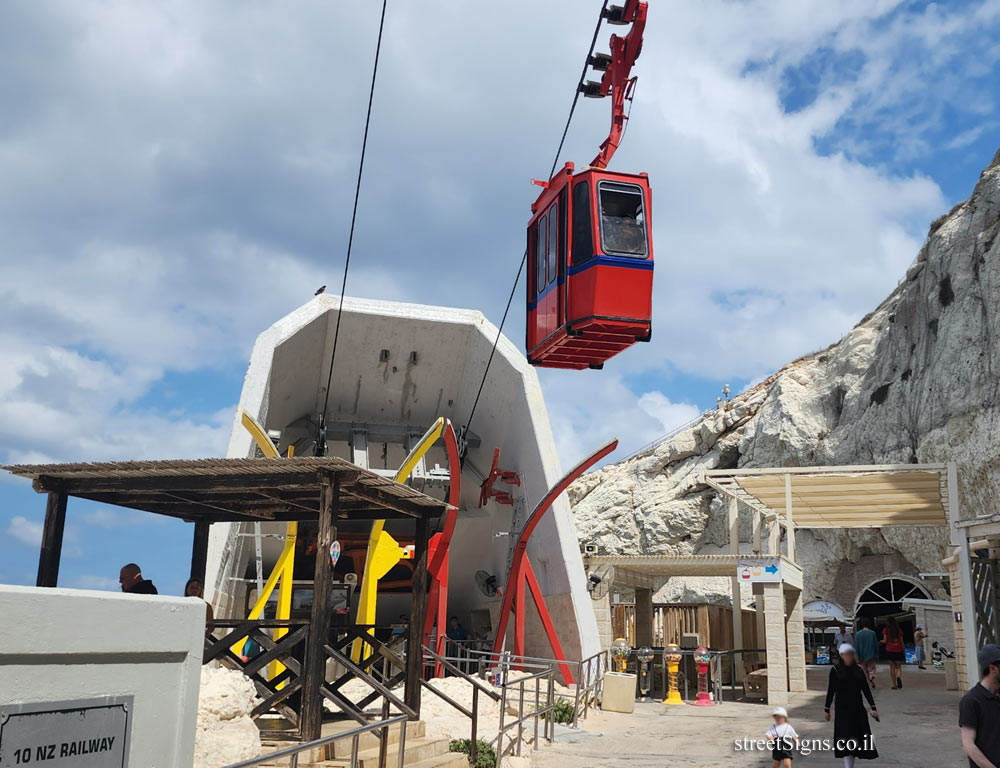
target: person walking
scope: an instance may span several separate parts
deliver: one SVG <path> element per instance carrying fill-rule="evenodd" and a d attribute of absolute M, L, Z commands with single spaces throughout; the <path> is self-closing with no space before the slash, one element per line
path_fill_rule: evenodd
<path fill-rule="evenodd" d="M 861 623 L 861 629 L 856 633 L 855 644 L 857 660 L 865 674 L 870 686 L 874 688 L 876 684 L 877 661 L 879 648 L 878 638 L 872 629 L 870 620 L 864 618 Z"/>
<path fill-rule="evenodd" d="M 874 699 L 865 674 L 857 664 L 855 650 L 850 644 L 844 644 L 838 648 L 839 661 L 831 668 L 824 708 L 824 719 L 830 721 L 832 704 L 835 710 L 834 725 L 834 755 L 843 759 L 845 768 L 854 768 L 856 758 L 870 760 L 878 757 L 864 703 L 868 703 L 873 717 L 878 721 L 879 717 Z"/>
<path fill-rule="evenodd" d="M 964 753 L 968 756 L 970 768 L 1000 768 L 1000 645 L 988 644 L 983 647 L 978 655 L 978 664 L 983 679 L 964 695 L 959 704 L 959 722 Z"/>
<path fill-rule="evenodd" d="M 786 708 L 778 706 L 772 712 L 773 721 L 766 733 L 767 740 L 772 744 L 772 755 L 773 763 L 772 768 L 791 768 L 794 755 L 792 750 L 799 745 L 799 736 L 788 721 L 788 714 Z"/>
<path fill-rule="evenodd" d="M 902 631 L 894 617 L 890 616 L 887 625 L 883 631 L 883 640 L 889 664 L 892 689 L 902 689 L 901 671 L 905 656 Z"/>
<path fill-rule="evenodd" d="M 925 640 L 927 636 L 921 625 L 917 625 L 915 629 L 914 640 L 916 657 L 919 669 L 927 669 L 924 663 L 926 655 L 925 650 Z"/>
<path fill-rule="evenodd" d="M 844 644 L 853 644 L 853 639 L 849 631 L 848 631 L 845 623 L 840 623 L 838 626 L 838 631 L 834 634 L 833 641 L 833 663 L 836 663 L 837 659 L 837 655 L 839 647 Z"/>

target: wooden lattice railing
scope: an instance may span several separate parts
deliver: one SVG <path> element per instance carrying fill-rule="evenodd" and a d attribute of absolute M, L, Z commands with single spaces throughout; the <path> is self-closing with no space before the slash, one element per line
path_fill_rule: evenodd
<path fill-rule="evenodd" d="M 250 714 L 255 720 L 265 714 L 275 714 L 285 718 L 292 727 L 292 731 L 274 732 L 275 736 L 298 738 L 302 712 L 303 670 L 308 668 L 306 653 L 309 624 L 306 620 L 220 620 L 215 622 L 213 632 L 206 636 L 203 663 L 217 661 L 226 667 L 240 671 L 252 681 L 262 700 Z M 319 689 L 321 697 L 329 701 L 346 715 L 361 724 L 370 723 L 370 706 L 381 699 L 382 717 L 386 716 L 390 706 L 414 720 L 417 714 L 392 690 L 405 680 L 405 670 L 399 668 L 405 638 L 398 635 L 385 643 L 369 633 L 369 626 L 330 627 L 321 647 L 325 658 L 334 661 L 339 672 L 333 680 L 324 679 Z M 353 701 L 342 688 L 353 679 L 359 679 L 373 690 L 357 701 Z M 243 648 L 248 638 L 261 648 L 260 654 L 248 658 L 233 652 L 234 647 Z M 358 639 L 364 640 L 365 656 L 355 663 L 350 660 L 350 646 Z M 272 666 L 276 661 L 284 668 L 272 677 Z M 288 633 L 275 640 L 272 634 L 280 628 Z M 331 665 L 323 664 L 324 672 Z"/>

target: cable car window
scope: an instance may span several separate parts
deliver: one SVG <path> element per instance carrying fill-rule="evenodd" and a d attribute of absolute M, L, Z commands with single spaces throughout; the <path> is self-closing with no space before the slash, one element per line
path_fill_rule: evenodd
<path fill-rule="evenodd" d="M 538 219 L 538 233 L 536 249 L 536 260 L 537 264 L 536 273 L 536 279 L 537 293 L 540 295 L 546 287 L 546 224 L 547 218 L 543 216 Z"/>
<path fill-rule="evenodd" d="M 558 234 L 559 230 L 558 221 L 558 204 L 553 202 L 548 215 L 548 222 L 549 234 L 548 243 L 547 280 L 550 283 L 555 280 L 557 268 L 558 244 Z"/>
<path fill-rule="evenodd" d="M 594 256 L 591 225 L 591 211 L 589 182 L 581 181 L 576 184 L 573 189 L 572 222 L 572 261 L 574 265 L 584 263 Z"/>
<path fill-rule="evenodd" d="M 605 253 L 633 257 L 643 257 L 647 254 L 646 235 L 646 221 L 644 216 L 642 191 L 638 186 L 602 181 L 598 183 L 601 224 L 602 247 Z"/>
<path fill-rule="evenodd" d="M 537 288 L 535 278 L 537 271 L 536 265 L 537 261 L 536 245 L 537 243 L 537 223 L 528 226 L 527 235 L 527 243 L 526 248 L 528 253 L 527 272 L 527 295 L 537 294 Z"/>

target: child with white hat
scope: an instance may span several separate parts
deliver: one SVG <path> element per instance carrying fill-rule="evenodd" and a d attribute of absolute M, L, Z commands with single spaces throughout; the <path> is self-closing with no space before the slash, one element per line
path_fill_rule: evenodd
<path fill-rule="evenodd" d="M 785 708 L 778 706 L 773 709 L 773 724 L 767 729 L 767 739 L 772 745 L 773 768 L 791 768 L 793 756 L 793 749 L 798 746 L 798 735 L 788 721 L 788 714 Z"/>

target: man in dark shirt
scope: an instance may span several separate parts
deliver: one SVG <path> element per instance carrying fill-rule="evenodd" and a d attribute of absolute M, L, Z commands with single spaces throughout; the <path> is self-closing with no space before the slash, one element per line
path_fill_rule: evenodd
<path fill-rule="evenodd" d="M 449 621 L 450 625 L 446 633 L 448 638 L 454 641 L 461 642 L 468 640 L 469 636 L 465 628 L 461 625 L 457 616 L 452 616 Z"/>
<path fill-rule="evenodd" d="M 971 768 L 1000 768 L 1000 673 L 1000 646 L 989 644 L 983 647 L 978 656 L 978 666 L 982 673 L 982 679 L 960 701 L 960 723 L 963 748 L 968 757 Z"/>
<path fill-rule="evenodd" d="M 140 567 L 136 563 L 131 563 L 121 567 L 119 580 L 122 592 L 132 594 L 138 594 L 157 595 L 158 592 L 152 581 L 143 579 Z"/>

